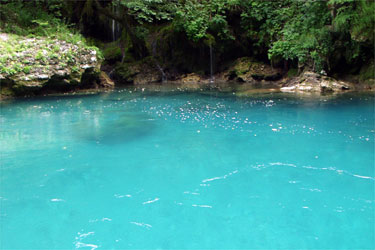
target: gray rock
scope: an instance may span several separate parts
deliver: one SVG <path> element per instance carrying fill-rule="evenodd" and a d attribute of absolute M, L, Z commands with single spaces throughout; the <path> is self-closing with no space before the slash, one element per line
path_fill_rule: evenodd
<path fill-rule="evenodd" d="M 56 75 L 61 76 L 66 76 L 67 75 L 67 71 L 63 70 L 58 70 L 57 72 L 56 70 Z"/>
<path fill-rule="evenodd" d="M 86 64 L 80 67 L 83 69 L 86 69 L 93 68 L 93 66 Z"/>
<path fill-rule="evenodd" d="M 316 73 L 307 71 L 298 77 L 291 80 L 287 85 L 279 89 L 283 92 L 311 92 L 320 93 L 335 92 L 339 92 L 352 89 L 352 86 L 348 83 L 331 78 L 326 76 L 322 76 Z"/>
<path fill-rule="evenodd" d="M 44 80 L 49 78 L 50 76 L 46 74 L 40 74 L 42 75 L 38 75 L 37 78 L 38 79 Z"/>

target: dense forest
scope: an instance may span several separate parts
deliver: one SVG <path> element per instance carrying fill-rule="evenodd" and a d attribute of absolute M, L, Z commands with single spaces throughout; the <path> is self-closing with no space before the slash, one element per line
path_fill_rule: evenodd
<path fill-rule="evenodd" d="M 76 0 L 1 0 L 0 19 L 1 32 L 31 37 L 36 36 L 54 37 L 71 42 L 84 41 L 85 45 L 99 47 L 98 53 L 106 59 L 101 68 L 110 73 L 112 78 L 125 82 L 131 82 L 133 73 L 130 69 L 135 65 L 143 65 L 141 69 L 154 68 L 165 78 L 174 79 L 180 74 L 194 72 L 201 75 L 214 74 L 225 70 L 231 62 L 243 57 L 278 68 L 284 76 L 294 76 L 306 70 L 338 78 L 349 76 L 358 82 L 371 81 L 374 77 L 374 31 L 375 3 L 371 0 L 348 0 L 306 1 L 284 0 L 265 1 L 260 0 Z M 3 73 L 12 69 L 2 67 Z"/>

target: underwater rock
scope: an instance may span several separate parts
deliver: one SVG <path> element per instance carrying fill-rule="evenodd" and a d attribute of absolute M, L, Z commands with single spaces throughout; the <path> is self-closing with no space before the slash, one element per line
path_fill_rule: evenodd
<path fill-rule="evenodd" d="M 265 95 L 267 94 L 280 92 L 280 90 L 275 88 L 252 88 L 254 89 L 250 89 L 236 92 L 236 96 L 239 97 L 247 97 L 257 95 Z"/>
<path fill-rule="evenodd" d="M 98 143 L 109 144 L 120 143 L 124 143 L 141 138 L 150 134 L 156 126 L 153 118 L 146 114 L 134 113 L 127 112 L 118 114 L 112 117 L 108 117 L 100 113 L 89 113 L 86 118 L 74 126 L 74 133 L 77 138 L 89 141 L 94 141 Z"/>

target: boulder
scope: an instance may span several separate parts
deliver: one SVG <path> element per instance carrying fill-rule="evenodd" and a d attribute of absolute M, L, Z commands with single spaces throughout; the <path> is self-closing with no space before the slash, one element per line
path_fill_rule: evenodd
<path fill-rule="evenodd" d="M 192 84 L 197 83 L 202 81 L 201 75 L 200 77 L 199 75 L 195 73 L 191 73 L 189 74 L 183 75 L 181 79 L 181 83 L 189 83 L 187 84 L 191 83 Z"/>
<path fill-rule="evenodd" d="M 112 88 L 116 85 L 114 83 L 106 73 L 102 71 L 101 73 L 100 71 L 100 77 L 99 75 L 100 82 L 100 86 L 103 87 L 108 88 Z"/>
<path fill-rule="evenodd" d="M 160 82 L 162 81 L 161 74 L 159 71 L 155 70 L 145 70 L 138 74 L 134 77 L 134 84 L 137 85 Z"/>
<path fill-rule="evenodd" d="M 86 46 L 80 42 L 76 44 L 69 43 L 65 41 L 43 37 L 35 38 L 30 38 L 11 36 L 9 39 L 0 41 L 4 46 L 0 46 L 0 58 L 3 63 L 0 66 L 0 84 L 2 85 L 6 83 L 7 87 L 16 95 L 30 95 L 58 91 L 69 91 L 78 88 L 92 88 L 113 86 L 113 84 L 100 84 L 104 79 L 100 72 L 101 60 L 95 49 Z M 10 52 L 2 48 L 13 46 L 17 52 Z"/>
<path fill-rule="evenodd" d="M 162 82 L 162 75 L 160 71 L 156 67 L 152 57 L 148 57 L 139 61 L 133 62 L 127 62 L 119 64 L 115 67 L 114 76 L 115 80 L 121 83 L 126 84 L 131 84 L 140 85 L 144 84 Z"/>
<path fill-rule="evenodd" d="M 293 78 L 280 89 L 283 92 L 309 92 L 322 93 L 335 92 L 339 92 L 352 89 L 352 87 L 349 83 L 337 80 L 333 78 L 325 76 L 320 75 L 314 72 L 306 71 L 301 76 Z"/>
<path fill-rule="evenodd" d="M 238 59 L 230 65 L 228 69 L 223 73 L 221 77 L 225 80 L 243 82 L 262 83 L 262 81 L 276 81 L 281 79 L 282 77 L 281 71 L 270 66 L 270 65 L 260 62 L 258 62 L 249 57 L 244 57 Z"/>

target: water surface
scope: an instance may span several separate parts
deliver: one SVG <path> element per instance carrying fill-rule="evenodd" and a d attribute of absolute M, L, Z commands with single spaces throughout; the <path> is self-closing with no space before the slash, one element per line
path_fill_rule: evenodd
<path fill-rule="evenodd" d="M 113 92 L 87 96 L 48 97 L 18 100 L 1 104 L 0 150 L 1 154 L 0 193 L 0 249 L 7 249 L 371 249 L 375 249 L 374 190 L 374 98 L 369 95 L 345 95 L 337 97 L 306 98 L 278 93 L 239 98 L 232 93 L 222 93 L 214 91 L 150 91 L 138 89 L 121 89 Z"/>

